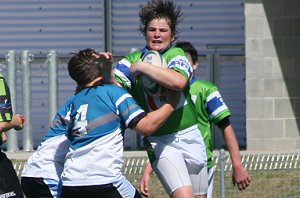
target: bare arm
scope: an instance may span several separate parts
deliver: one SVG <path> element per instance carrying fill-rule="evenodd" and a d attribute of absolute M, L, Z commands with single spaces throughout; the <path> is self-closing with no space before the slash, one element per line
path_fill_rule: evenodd
<path fill-rule="evenodd" d="M 132 64 L 130 68 L 130 72 L 135 76 L 142 74 L 146 75 L 154 80 L 161 85 L 169 89 L 176 90 L 181 90 L 185 87 L 188 82 L 188 78 L 187 80 L 183 75 L 176 71 L 171 69 L 158 67 L 145 62 L 136 62 Z"/>
<path fill-rule="evenodd" d="M 149 185 L 150 180 L 151 176 L 151 174 L 153 171 L 152 167 L 150 162 L 148 162 L 144 169 L 143 174 L 140 180 L 139 185 L 139 189 L 142 195 L 146 197 L 149 197 L 150 196 Z"/>
<path fill-rule="evenodd" d="M 250 184 L 251 183 L 251 179 L 248 173 L 245 169 L 241 161 L 241 156 L 240 156 L 238 143 L 232 125 L 229 125 L 223 129 L 223 133 L 225 141 L 228 147 L 228 150 L 230 154 L 232 162 L 233 170 L 233 180 L 234 184 L 236 183 L 239 190 L 243 190 L 247 188 Z"/>
<path fill-rule="evenodd" d="M 153 111 L 149 113 L 143 118 L 139 121 L 135 127 L 135 130 L 141 134 L 146 136 L 149 135 L 150 135 L 155 132 L 158 128 L 162 126 L 163 124 L 172 113 L 174 110 L 174 109 L 171 104 L 166 104 L 162 106 L 162 107 L 155 111 Z"/>
<path fill-rule="evenodd" d="M 1 122 L 0 125 L 0 132 L 5 132 L 13 128 L 16 130 L 21 130 L 23 127 L 23 122 L 21 116 L 18 114 L 17 114 L 13 116 L 11 121 L 9 122 Z"/>
<path fill-rule="evenodd" d="M 166 93 L 167 103 L 158 109 L 154 111 L 150 112 L 136 124 L 135 129 L 136 131 L 145 136 L 150 135 L 156 131 L 157 129 L 161 127 L 168 118 L 174 111 L 176 108 L 177 104 L 180 99 L 180 92 L 177 91 L 167 90 Z"/>

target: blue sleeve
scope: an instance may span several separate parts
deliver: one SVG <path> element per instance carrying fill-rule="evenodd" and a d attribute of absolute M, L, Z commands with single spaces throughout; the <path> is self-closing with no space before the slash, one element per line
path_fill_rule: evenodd
<path fill-rule="evenodd" d="M 121 93 L 122 91 L 122 96 L 117 99 L 116 105 L 120 116 L 124 122 L 126 126 L 132 128 L 138 121 L 144 117 L 146 113 L 144 111 L 137 103 L 131 95 L 125 90 L 121 88 L 120 89 Z"/>

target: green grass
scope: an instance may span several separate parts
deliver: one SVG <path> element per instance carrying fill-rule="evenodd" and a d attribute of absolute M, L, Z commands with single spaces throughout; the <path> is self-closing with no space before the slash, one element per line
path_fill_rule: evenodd
<path fill-rule="evenodd" d="M 300 173 L 299 169 L 293 169 L 291 170 L 265 170 L 255 171 L 249 172 L 252 180 L 251 185 L 244 191 L 238 191 L 237 187 L 233 187 L 231 180 L 231 171 L 225 172 L 225 186 L 226 198 L 251 198 L 255 197 L 264 198 L 300 198 Z M 166 198 L 168 197 L 154 173 L 151 179 L 150 188 L 151 198 Z M 213 197 L 216 198 L 220 197 L 220 181 L 219 172 L 216 172 L 215 175 L 214 186 L 214 190 Z M 138 189 L 139 178 L 140 180 L 140 174 L 127 174 L 126 176 Z"/>
<path fill-rule="evenodd" d="M 253 155 L 245 164 L 247 165 L 249 174 L 250 174 L 252 181 L 249 187 L 244 191 L 240 191 L 235 187 L 232 186 L 231 179 L 232 172 L 230 167 L 230 160 L 225 160 L 227 165 L 225 169 L 225 186 L 226 198 L 251 198 L 255 197 L 264 198 L 300 198 L 300 173 L 299 158 L 294 155 L 284 155 L 285 159 L 280 155 L 272 158 L 267 158 L 262 155 Z M 138 189 L 139 181 L 144 167 L 147 161 L 147 157 L 128 157 L 130 158 L 125 158 L 123 171 L 128 180 Z M 150 188 L 151 198 L 167 198 L 168 196 L 154 173 L 153 174 L 151 179 Z M 217 166 L 215 174 L 213 198 L 220 198 L 220 173 Z M 25 160 L 12 160 L 18 175 L 19 176 L 23 168 Z M 273 160 L 271 164 L 269 159 Z"/>

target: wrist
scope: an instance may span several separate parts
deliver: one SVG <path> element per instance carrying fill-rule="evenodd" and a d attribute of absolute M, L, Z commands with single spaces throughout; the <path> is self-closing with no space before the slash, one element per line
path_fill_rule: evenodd
<path fill-rule="evenodd" d="M 233 169 L 238 169 L 243 168 L 243 166 L 242 162 L 232 162 L 232 165 Z"/>

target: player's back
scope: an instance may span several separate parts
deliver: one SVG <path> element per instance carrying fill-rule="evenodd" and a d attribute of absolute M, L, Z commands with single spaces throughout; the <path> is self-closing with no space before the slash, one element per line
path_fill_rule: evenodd
<path fill-rule="evenodd" d="M 122 123 L 128 124 L 139 112 L 143 112 L 130 95 L 125 89 L 112 85 L 101 85 L 87 88 L 86 88 L 75 95 L 72 106 L 71 115 L 72 122 L 68 137 L 71 143 L 71 148 L 66 157 L 65 168 L 62 175 L 63 185 L 95 185 L 111 183 L 119 180 L 122 175 L 121 170 L 123 162 L 123 146 Z"/>
<path fill-rule="evenodd" d="M 119 109 L 118 102 L 121 102 L 122 98 L 126 97 L 127 92 L 122 88 L 118 87 L 114 85 L 100 85 L 83 89 L 83 90 L 76 94 L 73 100 L 71 113 L 72 125 L 71 123 L 72 133 L 69 137 L 71 138 L 72 149 L 74 149 L 78 147 L 76 140 L 79 139 L 84 138 L 86 139 L 91 137 L 95 138 L 99 138 L 113 132 L 120 127 L 121 119 L 127 119 L 122 111 L 126 111 L 126 106 L 124 106 L 124 109 Z M 86 140 L 83 144 L 87 144 L 90 142 Z M 84 142 L 81 139 L 80 142 Z"/>

